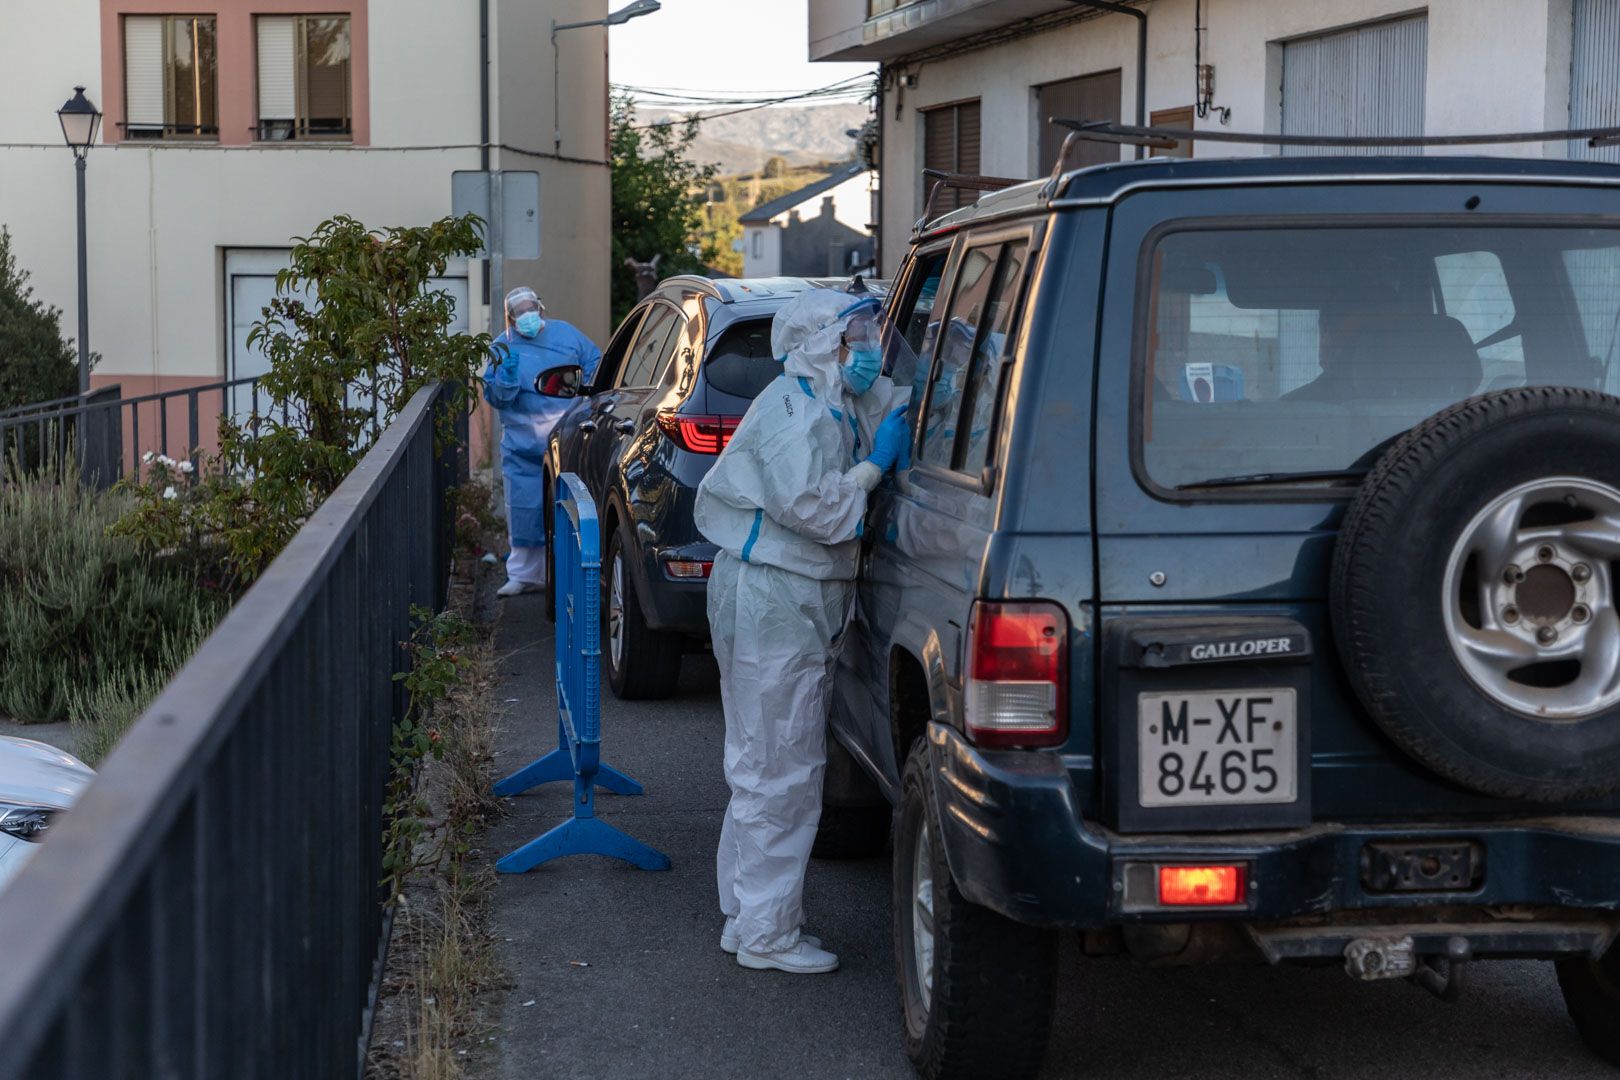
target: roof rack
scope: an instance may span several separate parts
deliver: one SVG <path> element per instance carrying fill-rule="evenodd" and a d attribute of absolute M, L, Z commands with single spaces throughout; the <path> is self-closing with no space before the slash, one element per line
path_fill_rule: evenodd
<path fill-rule="evenodd" d="M 1292 135 L 1273 133 L 1251 133 L 1204 129 L 1199 130 L 1126 125 L 1108 121 L 1086 121 L 1054 117 L 1050 122 L 1072 130 L 1068 138 L 1167 148 L 1181 141 L 1198 141 L 1272 145 L 1353 148 L 1379 148 L 1461 146 L 1563 141 L 1586 141 L 1592 148 L 1620 144 L 1620 127 L 1609 127 L 1528 132 L 1425 136 L 1360 136 Z"/>
<path fill-rule="evenodd" d="M 1071 149 L 1080 142 L 1102 142 L 1158 149 L 1172 149 L 1184 141 L 1224 142 L 1255 145 L 1339 148 L 1385 148 L 1490 145 L 1561 141 L 1584 141 L 1592 148 L 1620 145 L 1620 127 L 1585 128 L 1548 131 L 1434 136 L 1344 136 L 1253 133 L 1119 124 L 1111 121 L 1085 121 L 1053 116 L 1049 122 L 1069 129 L 1050 177 L 1039 193 L 1043 199 L 1053 198 L 1067 168 Z"/>
<path fill-rule="evenodd" d="M 947 188 L 983 191 L 998 191 L 1027 181 L 1022 179 L 970 174 L 951 173 L 931 168 L 923 168 L 922 173 L 925 180 L 932 180 L 922 216 L 914 228 L 914 233 L 920 233 L 927 222 L 933 220 L 936 197 L 941 190 Z"/>

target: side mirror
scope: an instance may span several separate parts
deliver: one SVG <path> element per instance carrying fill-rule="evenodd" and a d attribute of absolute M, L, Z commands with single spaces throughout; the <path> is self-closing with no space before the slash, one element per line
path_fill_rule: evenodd
<path fill-rule="evenodd" d="M 583 384 L 583 372 L 581 366 L 574 365 L 549 369 L 540 373 L 535 379 L 534 392 L 545 397 L 572 399 L 580 396 Z"/>

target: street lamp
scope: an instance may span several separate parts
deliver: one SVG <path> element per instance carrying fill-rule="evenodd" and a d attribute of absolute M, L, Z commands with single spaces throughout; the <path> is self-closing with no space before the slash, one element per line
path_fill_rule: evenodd
<path fill-rule="evenodd" d="M 559 31 L 598 26 L 610 27 L 622 25 L 634 18 L 655 13 L 661 9 L 660 0 L 633 0 L 624 7 L 607 15 L 604 19 L 560 24 L 553 20 L 551 27 L 551 41 L 553 48 L 554 91 L 553 96 L 554 120 L 554 153 L 560 155 L 561 149 L 560 118 L 560 55 L 557 37 Z"/>
<path fill-rule="evenodd" d="M 78 311 L 78 345 L 79 389 L 81 397 L 89 391 L 89 334 L 87 266 L 86 187 L 86 156 L 95 140 L 102 115 L 85 95 L 83 86 L 76 86 L 74 95 L 57 112 L 65 141 L 72 151 L 76 162 L 77 198 Z"/>

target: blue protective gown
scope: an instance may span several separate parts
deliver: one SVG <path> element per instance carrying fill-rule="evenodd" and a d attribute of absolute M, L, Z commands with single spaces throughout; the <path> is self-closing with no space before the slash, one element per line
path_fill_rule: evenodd
<path fill-rule="evenodd" d="M 534 392 L 535 378 L 548 369 L 576 365 L 582 368 L 587 382 L 593 377 L 602 355 L 596 345 L 580 331 L 561 320 L 547 319 L 541 332 L 531 340 L 509 328 L 495 339 L 519 359 L 516 381 L 509 381 L 503 373 L 501 349 L 491 349 L 491 363 L 485 374 L 483 397 L 499 411 L 503 428 L 501 452 L 506 495 L 510 542 L 513 547 L 543 547 L 546 542 L 543 513 L 544 499 L 542 469 L 550 432 L 575 399 L 545 397 Z"/>

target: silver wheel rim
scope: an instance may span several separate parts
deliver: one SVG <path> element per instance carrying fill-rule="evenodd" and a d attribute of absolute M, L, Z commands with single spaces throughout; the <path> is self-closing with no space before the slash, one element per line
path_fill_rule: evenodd
<path fill-rule="evenodd" d="M 925 1013 L 930 1008 L 931 1000 L 934 950 L 933 887 L 931 872 L 931 839 L 926 821 L 920 828 L 914 854 L 912 912 L 913 961 L 919 997 Z"/>
<path fill-rule="evenodd" d="M 1448 641 L 1461 667 L 1474 684 L 1501 706 L 1541 719 L 1578 722 L 1620 703 L 1620 615 L 1614 603 L 1612 561 L 1620 559 L 1620 490 L 1584 478 L 1554 477 L 1523 484 L 1491 500 L 1463 530 L 1446 564 L 1442 604 Z"/>
<path fill-rule="evenodd" d="M 610 651 L 615 669 L 619 669 L 622 665 L 624 645 L 624 573 L 622 556 L 615 552 L 612 570 L 608 616 L 609 620 L 609 637 Z"/>

